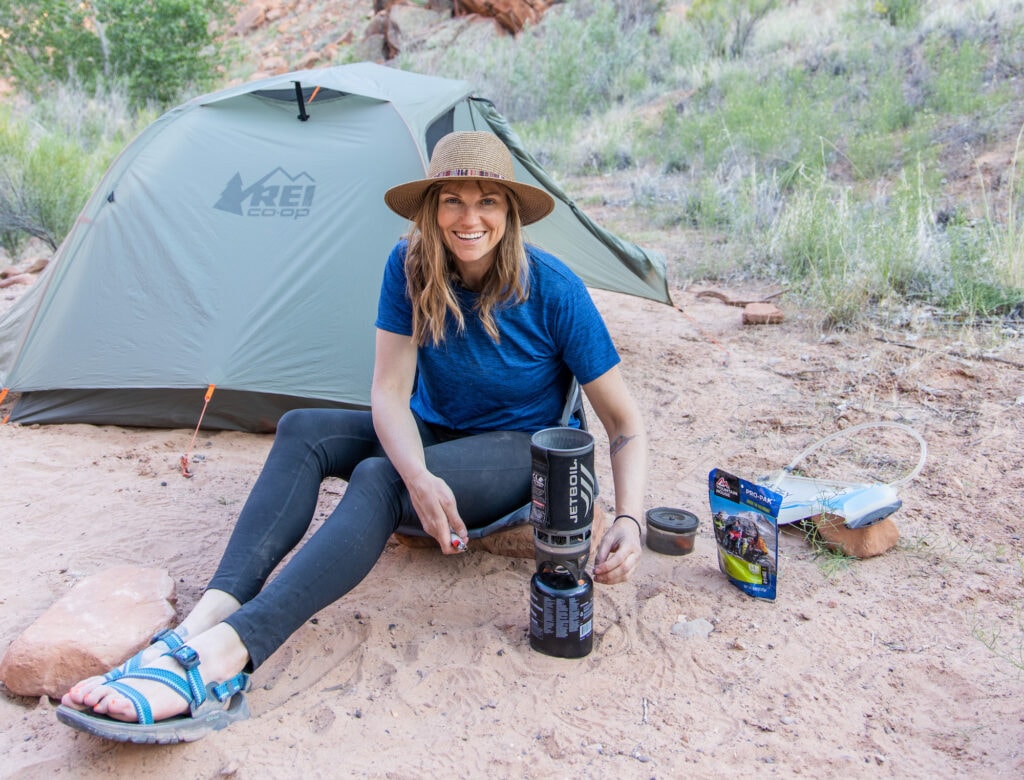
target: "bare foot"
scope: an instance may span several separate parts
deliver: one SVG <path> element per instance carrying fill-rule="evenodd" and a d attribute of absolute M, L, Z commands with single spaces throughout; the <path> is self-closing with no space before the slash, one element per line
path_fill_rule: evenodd
<path fill-rule="evenodd" d="M 86 699 L 93 690 L 107 682 L 105 676 L 97 675 L 83 680 L 75 684 L 65 695 L 62 699 L 62 703 L 78 709 L 87 709 Z M 169 642 L 161 640 L 153 643 L 138 653 L 139 662 L 134 668 L 148 666 L 168 651 Z M 187 641 L 189 635 L 186 630 L 179 626 L 174 631 L 180 639 Z"/>
<path fill-rule="evenodd" d="M 249 660 L 248 653 L 235 631 L 228 624 L 220 623 L 188 641 L 189 646 L 196 651 L 200 659 L 199 670 L 204 686 L 211 681 L 219 682 L 231 678 L 243 669 Z M 84 707 L 117 720 L 136 723 L 139 718 L 134 705 L 126 696 L 104 683 L 99 677 L 100 684 L 86 688 L 87 680 L 80 683 L 62 698 L 62 704 L 79 709 Z M 189 703 L 167 686 L 160 683 L 128 676 L 118 682 L 136 690 L 149 701 L 155 722 L 189 711 Z M 184 677 L 185 671 L 171 656 L 160 655 L 146 668 L 167 670 Z"/>
<path fill-rule="evenodd" d="M 211 589 L 204 592 L 200 599 L 179 626 L 179 634 L 184 638 L 191 636 L 197 636 L 221 622 L 241 607 L 240 602 L 224 591 Z"/>
<path fill-rule="evenodd" d="M 204 593 L 189 614 L 174 631 L 184 642 L 189 642 L 190 638 L 196 637 L 221 622 L 240 607 L 240 603 L 232 596 L 225 592 L 211 589 Z M 86 709 L 92 706 L 88 702 L 96 698 L 89 694 L 107 682 L 101 674 L 78 682 L 62 698 L 62 704 L 78 709 Z M 148 666 L 154 663 L 167 652 L 167 644 L 158 641 L 143 650 L 140 657 L 140 666 Z M 173 667 L 178 670 L 177 663 Z"/>

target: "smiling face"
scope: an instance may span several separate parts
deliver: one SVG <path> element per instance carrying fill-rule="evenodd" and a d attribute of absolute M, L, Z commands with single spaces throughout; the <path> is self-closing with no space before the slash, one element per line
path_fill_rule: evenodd
<path fill-rule="evenodd" d="M 485 274 L 494 263 L 497 245 L 505 234 L 509 207 L 509 195 L 501 185 L 485 180 L 472 180 L 445 183 L 439 193 L 437 220 L 444 244 L 452 254 L 463 283 L 471 289 L 479 289 Z"/>

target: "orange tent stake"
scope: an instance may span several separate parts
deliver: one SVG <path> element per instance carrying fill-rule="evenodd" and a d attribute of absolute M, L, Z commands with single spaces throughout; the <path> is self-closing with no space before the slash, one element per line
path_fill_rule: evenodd
<path fill-rule="evenodd" d="M 211 383 L 208 387 L 204 397 L 204 404 L 187 450 L 181 457 L 180 461 L 182 476 L 190 479 L 193 475 L 189 468 L 189 458 L 197 437 L 204 416 L 207 410 L 210 401 L 215 390 L 215 385 Z"/>

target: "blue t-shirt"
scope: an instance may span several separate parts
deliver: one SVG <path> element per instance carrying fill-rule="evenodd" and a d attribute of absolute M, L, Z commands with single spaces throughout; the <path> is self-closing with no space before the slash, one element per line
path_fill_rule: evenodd
<path fill-rule="evenodd" d="M 417 378 L 410 408 L 426 422 L 466 432 L 509 430 L 532 432 L 558 424 L 573 375 L 583 385 L 601 376 L 619 362 L 619 357 L 605 325 L 581 279 L 559 260 L 535 247 L 527 246 L 529 269 L 529 298 L 521 303 L 503 305 L 493 312 L 501 341 L 496 344 L 486 332 L 473 308 L 477 294 L 456 286 L 456 294 L 465 319 L 465 330 L 459 334 L 449 313 L 444 343 L 418 347 Z M 406 290 L 405 259 L 408 243 L 403 239 L 393 249 L 386 264 L 378 306 L 377 329 L 412 336 L 412 307 Z"/>

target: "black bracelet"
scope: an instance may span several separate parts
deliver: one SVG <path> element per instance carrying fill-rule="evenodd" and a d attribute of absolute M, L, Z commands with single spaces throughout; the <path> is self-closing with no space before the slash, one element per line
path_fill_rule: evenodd
<path fill-rule="evenodd" d="M 639 534 L 642 538 L 643 533 L 641 524 L 636 518 L 631 515 L 625 514 L 620 514 L 613 519 L 613 524 L 622 518 L 627 518 L 633 521 L 636 525 L 638 529 Z"/>

